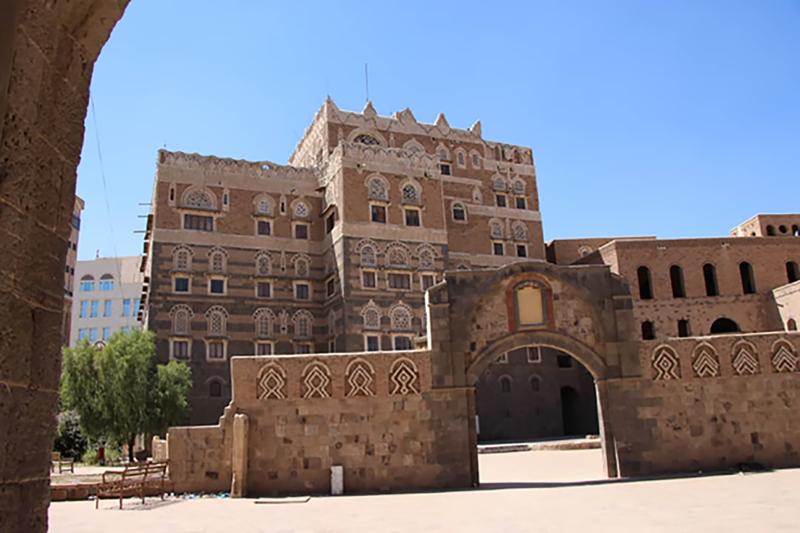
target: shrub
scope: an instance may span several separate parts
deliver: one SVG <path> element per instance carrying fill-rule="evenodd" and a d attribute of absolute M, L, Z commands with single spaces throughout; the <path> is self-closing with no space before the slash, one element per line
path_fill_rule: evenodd
<path fill-rule="evenodd" d="M 76 460 L 80 460 L 84 454 L 87 448 L 87 441 L 80 429 L 80 421 L 79 417 L 75 411 L 68 410 L 63 412 L 58 415 L 58 424 L 57 435 L 54 444 L 54 450 L 61 453 L 62 457 L 67 457 Z"/>

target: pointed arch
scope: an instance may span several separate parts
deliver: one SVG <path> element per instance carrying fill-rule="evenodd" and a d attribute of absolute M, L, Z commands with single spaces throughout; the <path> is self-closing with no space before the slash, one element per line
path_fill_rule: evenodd
<path fill-rule="evenodd" d="M 362 308 L 361 313 L 363 324 L 363 328 L 366 330 L 381 330 L 381 324 L 382 312 L 380 308 L 371 298 L 368 303 Z"/>
<path fill-rule="evenodd" d="M 368 396 L 375 396 L 375 371 L 373 366 L 366 360 L 360 357 L 355 357 L 347 366 L 345 370 L 345 397 Z"/>
<path fill-rule="evenodd" d="M 398 241 L 395 241 L 386 246 L 384 253 L 387 266 L 398 267 L 408 267 L 409 265 L 410 251 L 406 245 Z"/>
<path fill-rule="evenodd" d="M 401 199 L 401 203 L 408 204 L 419 205 L 422 201 L 422 188 L 419 182 L 412 178 L 408 178 L 400 183 Z"/>
<path fill-rule="evenodd" d="M 374 173 L 367 176 L 364 183 L 367 188 L 367 194 L 369 199 L 387 202 L 389 201 L 389 182 L 385 177 L 378 173 Z"/>
<path fill-rule="evenodd" d="M 295 312 L 292 318 L 294 329 L 294 338 L 299 339 L 307 339 L 312 337 L 313 333 L 313 329 L 314 317 L 308 310 L 302 309 Z"/>
<path fill-rule="evenodd" d="M 273 336 L 276 317 L 275 313 L 270 308 L 258 308 L 253 314 L 255 336 L 259 338 L 268 338 Z"/>
<path fill-rule="evenodd" d="M 419 154 L 425 153 L 425 149 L 423 145 L 416 140 L 412 138 L 407 141 L 403 144 L 403 149 L 413 153 L 421 153 Z"/>
<path fill-rule="evenodd" d="M 435 265 L 436 251 L 434 247 L 426 242 L 416 247 L 415 254 L 418 260 L 418 268 L 422 270 L 429 270 L 433 269 Z"/>
<path fill-rule="evenodd" d="M 173 334 L 180 335 L 188 335 L 191 331 L 191 321 L 194 316 L 194 313 L 190 306 L 183 304 L 177 304 L 170 309 L 169 314 L 172 322 L 172 326 L 171 330 Z"/>
<path fill-rule="evenodd" d="M 390 326 L 393 331 L 411 331 L 413 328 L 413 312 L 410 306 L 401 301 L 391 306 L 388 313 L 390 320 Z"/>
<path fill-rule="evenodd" d="M 365 267 L 363 266 L 372 267 L 377 266 L 378 245 L 370 239 L 362 239 L 356 244 L 355 249 L 356 253 L 359 254 L 360 260 L 360 266 Z"/>
<path fill-rule="evenodd" d="M 206 311 L 205 316 L 207 323 L 207 334 L 210 336 L 226 336 L 226 331 L 227 319 L 229 318 L 229 314 L 225 308 L 219 305 L 216 305 L 211 307 Z"/>

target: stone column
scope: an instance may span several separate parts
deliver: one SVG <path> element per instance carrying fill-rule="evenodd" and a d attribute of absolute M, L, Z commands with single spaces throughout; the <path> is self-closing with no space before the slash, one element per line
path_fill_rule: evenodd
<path fill-rule="evenodd" d="M 249 421 L 247 415 L 243 414 L 236 414 L 233 423 L 232 469 L 232 476 L 231 497 L 236 498 L 245 497 L 247 492 L 248 448 L 248 437 Z"/>
<path fill-rule="evenodd" d="M 3 0 L 0 25 L 0 107 L 2 118 L 0 138 L 0 236 L 5 256 L 0 265 L 0 446 L 0 531 L 46 531 L 49 499 L 49 464 L 55 427 L 60 369 L 64 270 L 76 180 L 76 171 L 83 139 L 83 125 L 87 108 L 89 83 L 96 58 L 128 0 L 78 0 L 57 3 L 47 0 Z M 14 14 L 16 18 L 6 19 L 5 14 Z"/>

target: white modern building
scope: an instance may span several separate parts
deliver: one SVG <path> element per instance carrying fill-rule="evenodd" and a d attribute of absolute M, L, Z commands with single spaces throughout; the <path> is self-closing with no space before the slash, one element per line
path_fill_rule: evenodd
<path fill-rule="evenodd" d="M 74 293 L 69 345 L 74 347 L 81 339 L 86 339 L 93 343 L 102 340 L 106 340 L 114 333 L 121 330 L 126 331 L 142 325 L 137 319 L 143 276 L 140 271 L 140 256 L 99 258 L 88 261 L 78 261 L 75 268 L 75 277 L 77 287 Z"/>

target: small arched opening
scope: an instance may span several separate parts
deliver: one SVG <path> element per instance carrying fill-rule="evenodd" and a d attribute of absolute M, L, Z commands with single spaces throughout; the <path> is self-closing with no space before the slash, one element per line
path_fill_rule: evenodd
<path fill-rule="evenodd" d="M 723 334 L 736 333 L 740 332 L 739 326 L 733 319 L 722 317 L 715 320 L 712 324 L 710 330 L 710 334 L 714 335 L 717 334 Z"/>
<path fill-rule="evenodd" d="M 798 270 L 798 266 L 796 262 L 792 261 L 788 261 L 785 266 L 786 268 L 787 281 L 790 283 L 800 280 L 800 270 Z"/>

